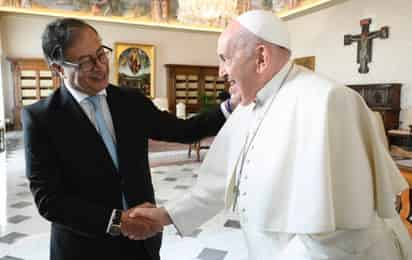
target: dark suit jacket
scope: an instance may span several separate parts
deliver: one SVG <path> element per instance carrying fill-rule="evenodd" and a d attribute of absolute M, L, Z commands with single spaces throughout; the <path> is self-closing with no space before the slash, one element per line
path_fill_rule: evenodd
<path fill-rule="evenodd" d="M 203 137 L 215 135 L 226 120 L 219 108 L 200 115 L 188 120 L 181 120 L 166 112 L 159 111 L 148 98 L 134 90 L 120 88 L 109 85 L 107 89 L 107 100 L 111 113 L 116 136 L 119 165 L 119 171 L 116 170 L 100 136 L 79 105 L 64 86 L 55 91 L 49 98 L 27 107 L 22 112 L 26 157 L 27 175 L 36 204 L 41 215 L 52 222 L 51 247 L 51 259 L 61 260 L 102 259 L 159 259 L 161 235 L 142 241 L 130 241 L 122 237 L 111 237 L 105 233 L 112 210 L 122 208 L 122 191 L 125 195 L 129 208 L 147 201 L 154 203 L 155 201 L 148 161 L 148 138 L 159 140 L 190 143 Z"/>

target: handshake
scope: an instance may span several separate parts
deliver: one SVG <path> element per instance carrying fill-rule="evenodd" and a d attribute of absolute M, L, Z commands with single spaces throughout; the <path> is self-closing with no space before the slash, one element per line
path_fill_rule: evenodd
<path fill-rule="evenodd" d="M 133 240 L 143 240 L 151 237 L 155 235 L 163 230 L 163 226 L 171 224 L 172 222 L 167 212 L 164 208 L 157 208 L 152 204 L 147 202 L 137 206 L 126 211 L 122 212 L 120 229 L 123 236 L 127 237 Z"/>

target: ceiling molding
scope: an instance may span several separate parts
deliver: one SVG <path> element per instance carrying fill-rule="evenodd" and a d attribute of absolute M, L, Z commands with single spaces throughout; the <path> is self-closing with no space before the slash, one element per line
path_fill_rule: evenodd
<path fill-rule="evenodd" d="M 143 18 L 135 19 L 137 18 L 119 17 L 96 16 L 86 13 L 70 11 L 58 10 L 43 8 L 38 8 L 34 9 L 28 8 L 19 8 L 0 6 L 0 14 L 14 14 L 33 15 L 53 17 L 66 17 L 84 19 L 84 20 L 101 22 L 131 25 L 135 25 L 143 28 L 167 30 L 179 30 L 200 32 L 213 33 L 219 33 L 223 30 L 222 28 L 196 25 L 186 25 L 176 21 L 170 21 L 167 23 L 163 23 L 155 22 L 148 18 Z M 276 14 L 283 20 L 286 21 L 312 13 L 316 12 L 335 5 L 336 5 L 349 0 L 314 0 L 309 3 L 291 10 L 283 11 Z"/>

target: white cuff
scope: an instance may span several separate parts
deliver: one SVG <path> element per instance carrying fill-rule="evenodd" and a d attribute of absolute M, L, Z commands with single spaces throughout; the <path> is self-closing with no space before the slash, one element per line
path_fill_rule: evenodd
<path fill-rule="evenodd" d="M 111 216 L 108 223 L 106 230 L 106 233 L 109 233 L 110 228 L 112 224 L 113 220 L 115 216 L 115 208 L 112 212 Z"/>
<path fill-rule="evenodd" d="M 231 113 L 226 109 L 225 102 L 227 101 L 223 102 L 220 104 L 220 108 L 226 119 L 228 119 Z"/>

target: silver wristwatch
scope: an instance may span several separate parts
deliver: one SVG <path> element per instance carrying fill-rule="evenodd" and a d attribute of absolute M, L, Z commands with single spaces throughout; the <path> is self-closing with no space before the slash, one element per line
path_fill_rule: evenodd
<path fill-rule="evenodd" d="M 121 233 L 121 219 L 122 211 L 120 210 L 114 209 L 111 216 L 109 223 L 108 230 L 107 228 L 107 233 L 113 236 L 119 236 Z"/>

